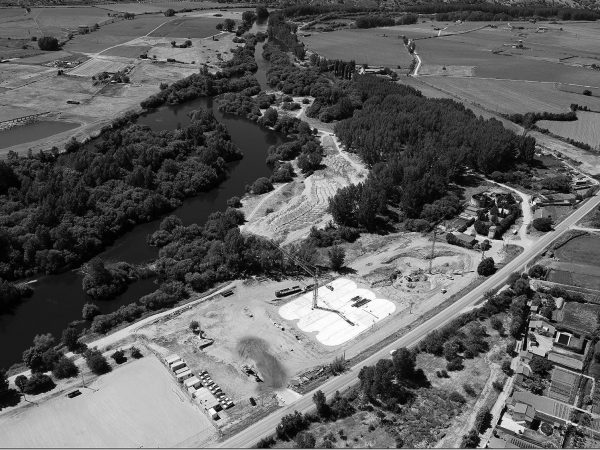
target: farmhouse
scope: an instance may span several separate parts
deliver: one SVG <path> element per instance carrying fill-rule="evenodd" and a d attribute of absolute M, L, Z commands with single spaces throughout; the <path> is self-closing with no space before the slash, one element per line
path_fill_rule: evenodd
<path fill-rule="evenodd" d="M 533 394 L 527 391 L 515 391 L 507 404 L 516 406 L 520 404 L 533 409 L 534 418 L 545 420 L 555 424 L 560 425 L 567 423 L 571 418 L 572 407 L 550 398 Z M 524 412 L 522 417 L 526 417 Z"/>
<path fill-rule="evenodd" d="M 472 247 L 473 246 L 479 242 L 474 237 L 463 233 L 457 233 L 454 235 L 458 242 L 459 240 L 463 245 Z"/>
<path fill-rule="evenodd" d="M 529 425 L 533 421 L 535 417 L 535 409 L 530 405 L 523 403 L 517 403 L 514 407 L 512 416 L 514 420 L 518 423 L 520 422 L 524 422 Z"/>

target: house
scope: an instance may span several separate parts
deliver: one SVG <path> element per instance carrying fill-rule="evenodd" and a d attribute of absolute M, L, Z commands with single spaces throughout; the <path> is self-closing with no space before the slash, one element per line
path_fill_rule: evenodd
<path fill-rule="evenodd" d="M 472 236 L 462 233 L 456 233 L 454 235 L 457 240 L 458 241 L 462 243 L 463 245 L 472 247 L 479 242 Z"/>
<path fill-rule="evenodd" d="M 535 416 L 535 409 L 530 405 L 524 403 L 518 402 L 520 403 L 515 404 L 512 414 L 513 419 L 517 422 L 526 422 L 524 423 L 529 424 L 534 420 Z"/>
<path fill-rule="evenodd" d="M 90 27 L 86 25 L 80 25 L 79 24 L 78 29 L 79 34 L 86 34 L 90 32 Z"/>
<path fill-rule="evenodd" d="M 557 425 L 563 425 L 569 421 L 572 413 L 572 407 L 556 400 L 543 396 L 536 395 L 528 391 L 515 391 L 507 403 L 515 406 L 520 403 L 533 407 L 534 413 L 534 417 L 548 421 Z"/>
<path fill-rule="evenodd" d="M 497 231 L 497 227 L 496 225 L 492 225 L 491 227 L 490 225 L 488 232 L 488 236 L 486 236 L 490 239 L 494 239 L 496 235 Z"/>
<path fill-rule="evenodd" d="M 546 201 L 540 201 L 538 204 L 542 206 L 558 205 L 567 206 L 575 204 L 577 201 L 577 197 L 575 194 L 567 193 L 554 193 L 545 195 Z"/>

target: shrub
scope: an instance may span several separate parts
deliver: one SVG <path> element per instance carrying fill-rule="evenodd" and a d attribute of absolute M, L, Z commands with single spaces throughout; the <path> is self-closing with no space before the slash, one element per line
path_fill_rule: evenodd
<path fill-rule="evenodd" d="M 328 254 L 330 261 L 331 270 L 338 271 L 344 266 L 345 258 L 345 250 L 339 246 L 335 245 L 329 250 Z"/>
<path fill-rule="evenodd" d="M 100 351 L 94 348 L 95 349 L 89 349 L 85 352 L 84 356 L 86 360 L 88 366 L 93 373 L 100 375 L 110 372 L 112 370 L 108 362 L 105 358 Z"/>
<path fill-rule="evenodd" d="M 111 356 L 112 360 L 113 358 L 117 364 L 121 364 L 127 361 L 127 359 L 123 350 L 116 350 Z"/>
<path fill-rule="evenodd" d="M 256 443 L 256 448 L 271 448 L 274 444 L 275 446 L 275 439 L 271 436 L 267 437 L 260 440 L 259 440 L 257 444 Z"/>
<path fill-rule="evenodd" d="M 456 357 L 447 362 L 447 370 L 450 371 L 459 371 L 463 369 L 464 367 L 461 357 Z"/>
<path fill-rule="evenodd" d="M 254 182 L 251 187 L 251 192 L 254 194 L 258 195 L 263 194 L 269 192 L 273 190 L 273 186 L 269 179 L 265 177 L 261 177 Z"/>
<path fill-rule="evenodd" d="M 140 350 L 140 349 L 134 346 L 133 345 L 130 349 L 130 354 L 132 358 L 137 359 L 138 359 L 144 356 L 143 355 Z"/>
<path fill-rule="evenodd" d="M 479 264 L 477 268 L 477 271 L 479 275 L 484 276 L 488 276 L 493 274 L 495 270 L 495 264 L 493 258 L 489 257 L 488 258 L 484 258 Z"/>
<path fill-rule="evenodd" d="M 167 17 L 171 17 L 175 15 L 175 10 L 171 8 L 168 8 L 164 13 L 165 16 Z"/>
<path fill-rule="evenodd" d="M 510 360 L 504 360 L 502 363 L 501 368 L 504 373 L 509 376 L 511 376 L 513 372 L 512 367 L 511 369 L 511 364 Z"/>
<path fill-rule="evenodd" d="M 100 310 L 98 306 L 92 303 L 87 303 L 83 305 L 82 316 L 85 321 L 86 320 L 90 321 L 96 316 L 100 314 Z"/>
<path fill-rule="evenodd" d="M 494 316 L 490 319 L 490 323 L 493 329 L 499 331 L 503 328 L 503 324 L 501 320 L 496 316 Z"/>
<path fill-rule="evenodd" d="M 315 448 L 316 442 L 316 440 L 313 434 L 309 432 L 301 432 L 296 436 L 295 440 L 297 448 Z"/>
<path fill-rule="evenodd" d="M 535 229 L 542 232 L 547 232 L 552 230 L 552 226 L 553 222 L 550 218 L 537 218 L 533 220 L 532 224 Z"/>
<path fill-rule="evenodd" d="M 471 429 L 468 434 L 464 436 L 460 446 L 462 448 L 477 448 L 480 442 L 480 439 L 479 434 L 476 429 Z"/>
<path fill-rule="evenodd" d="M 504 389 L 504 383 L 499 380 L 495 380 L 492 384 L 493 388 L 497 391 L 500 392 Z"/>
<path fill-rule="evenodd" d="M 583 90 L 582 94 L 587 96 L 591 96 L 592 94 L 591 90 L 585 89 L 587 90 Z"/>
<path fill-rule="evenodd" d="M 47 392 L 51 390 L 56 386 L 52 379 L 48 376 L 44 374 L 38 373 L 34 373 L 27 381 L 24 388 L 24 393 L 34 395 L 36 395 Z"/>
<path fill-rule="evenodd" d="M 473 386 L 467 383 L 463 383 L 463 388 L 466 394 L 472 397 L 476 397 L 477 396 L 476 392 L 473 387 Z"/>
<path fill-rule="evenodd" d="M 233 208 L 238 208 L 242 206 L 242 204 L 240 198 L 237 196 L 235 196 L 227 200 L 227 206 Z"/>
<path fill-rule="evenodd" d="M 56 51 L 60 49 L 59 43 L 57 39 L 54 37 L 48 36 L 44 36 L 40 38 L 37 40 L 40 50 L 47 51 Z"/>
<path fill-rule="evenodd" d="M 528 273 L 530 277 L 539 279 L 544 277 L 546 274 L 546 268 L 543 266 L 536 264 L 530 268 Z"/>
<path fill-rule="evenodd" d="M 529 365 L 533 373 L 542 377 L 546 376 L 552 370 L 553 366 L 552 362 L 546 359 L 536 355 L 534 355 Z"/>
<path fill-rule="evenodd" d="M 449 396 L 449 400 L 460 404 L 464 404 L 467 402 L 466 401 L 465 397 L 458 392 L 456 391 L 452 391 Z"/>
<path fill-rule="evenodd" d="M 64 356 L 55 363 L 51 373 L 58 379 L 70 378 L 78 375 L 79 370 L 72 360 Z"/>

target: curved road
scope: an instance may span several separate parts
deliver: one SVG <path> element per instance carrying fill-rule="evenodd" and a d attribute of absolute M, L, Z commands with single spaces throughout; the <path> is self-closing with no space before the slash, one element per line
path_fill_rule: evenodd
<path fill-rule="evenodd" d="M 600 204 L 600 196 L 594 196 L 586 203 L 582 205 L 552 231 L 542 237 L 530 247 L 481 284 L 446 309 L 366 359 L 343 374 L 339 376 L 332 378 L 314 390 L 306 394 L 293 403 L 278 410 L 232 437 L 216 445 L 221 448 L 234 448 L 251 447 L 259 440 L 273 434 L 276 426 L 284 415 L 291 413 L 295 410 L 305 413 L 314 409 L 312 397 L 316 390 L 321 390 L 326 396 L 331 397 L 337 390 L 341 391 L 350 387 L 356 383 L 360 369 L 365 365 L 373 365 L 380 359 L 389 357 L 391 351 L 400 347 L 410 347 L 415 345 L 431 331 L 441 327 L 457 317 L 464 309 L 474 305 L 480 300 L 485 292 L 501 287 L 510 273 L 523 269 L 548 245 L 568 230 L 596 206 Z"/>

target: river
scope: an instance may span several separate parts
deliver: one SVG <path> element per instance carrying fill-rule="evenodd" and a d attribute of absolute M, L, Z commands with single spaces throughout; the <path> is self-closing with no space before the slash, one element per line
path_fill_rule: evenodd
<path fill-rule="evenodd" d="M 202 98 L 180 105 L 163 107 L 139 118 L 137 122 L 154 130 L 172 129 L 189 124 L 188 113 L 201 107 L 211 109 L 218 121 L 227 127 L 233 142 L 243 151 L 243 159 L 229 164 L 229 177 L 215 189 L 184 201 L 180 207 L 170 213 L 179 217 L 184 224 L 203 223 L 212 212 L 224 210 L 228 199 L 234 196 L 243 196 L 246 185 L 263 176 L 269 176 L 272 172 L 265 163 L 268 147 L 283 141 L 282 135 L 260 127 L 255 123 L 244 118 L 223 114 L 213 107 L 213 98 Z M 21 361 L 22 352 L 31 345 L 33 337 L 37 334 L 52 332 L 57 339 L 70 322 L 81 319 L 81 313 L 84 303 L 91 301 L 82 290 L 82 277 L 78 269 L 60 274 L 40 277 L 31 285 L 35 288 L 33 296 L 22 303 L 10 314 L 0 316 L 0 340 L 3 344 L 0 354 L 0 367 L 8 368 L 14 363 Z M 162 218 L 139 225 L 118 239 L 98 256 L 107 261 L 126 261 L 132 263 L 141 263 L 153 260 L 157 255 L 157 250 L 146 243 L 147 236 L 157 230 Z M 113 312 L 121 306 L 134 302 L 157 287 L 151 279 L 134 282 L 125 293 L 110 301 L 95 302 L 103 313 Z M 256 52 L 259 70 L 256 76 L 264 89 L 266 65 L 262 60 L 262 44 L 258 44 Z"/>

